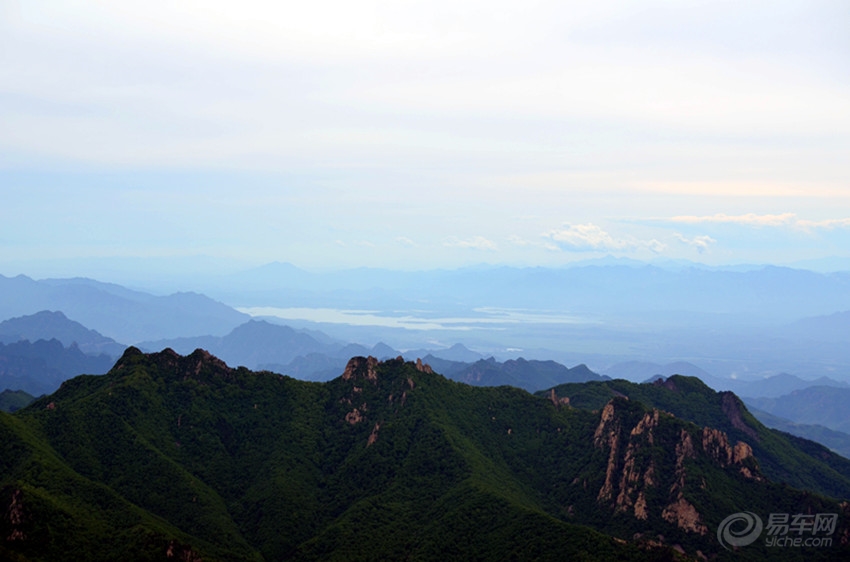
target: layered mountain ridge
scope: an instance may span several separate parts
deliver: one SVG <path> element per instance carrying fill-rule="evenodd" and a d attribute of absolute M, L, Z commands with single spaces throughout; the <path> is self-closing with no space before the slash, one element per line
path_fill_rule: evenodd
<path fill-rule="evenodd" d="M 719 428 L 702 425 L 618 391 L 598 408 L 582 408 L 580 397 L 561 386 L 539 397 L 509 386 L 480 388 L 445 379 L 422 361 L 353 357 L 340 376 L 326 383 L 303 382 L 278 374 L 233 368 L 201 349 L 184 357 L 170 350 L 149 354 L 130 347 L 107 375 L 77 377 L 13 415 L 0 414 L 0 557 L 22 560 L 136 560 L 517 559 L 665 559 L 728 555 L 714 536 L 719 522 L 735 512 L 837 513 L 840 519 L 832 550 L 802 549 L 793 556 L 830 558 L 848 552 L 847 502 L 850 497 L 850 470 L 815 447 L 800 453 L 812 463 L 830 466 L 832 482 L 814 480 L 805 492 L 771 480 L 762 466 L 773 450 L 763 444 L 761 458 L 753 442 L 769 434 L 786 443 L 788 438 L 760 426 L 737 400 L 691 385 L 686 377 L 653 388 L 684 401 L 704 401 L 704 419 L 726 419 L 747 437 L 742 440 Z M 757 543 L 735 552 L 736 559 L 759 559 L 774 552 Z"/>

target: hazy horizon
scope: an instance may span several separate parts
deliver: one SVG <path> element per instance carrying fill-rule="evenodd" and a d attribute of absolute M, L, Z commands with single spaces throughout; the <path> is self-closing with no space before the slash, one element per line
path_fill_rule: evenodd
<path fill-rule="evenodd" d="M 513 4 L 506 2 L 315 3 L 296 6 L 265 2 L 143 2 L 58 4 L 38 1 L 0 3 L 0 178 L 4 202 L 0 212 L 0 272 L 8 274 L 39 270 L 58 276 L 78 264 L 127 259 L 237 261 L 249 267 L 276 261 L 321 269 L 363 266 L 408 269 L 454 268 L 474 264 L 556 267 L 593 257 L 688 260 L 709 265 L 748 263 L 790 264 L 828 258 L 850 260 L 850 75 L 849 8 L 841 1 L 720 3 L 618 2 Z"/>

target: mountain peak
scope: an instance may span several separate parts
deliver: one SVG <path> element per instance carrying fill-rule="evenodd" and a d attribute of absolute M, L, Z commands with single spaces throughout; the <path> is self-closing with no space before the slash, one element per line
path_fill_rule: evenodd
<path fill-rule="evenodd" d="M 342 380 L 361 379 L 365 379 L 373 382 L 377 382 L 377 375 L 376 368 L 380 363 L 375 357 L 371 356 L 365 357 L 359 356 L 350 359 L 342 375 Z"/>
<path fill-rule="evenodd" d="M 41 560 L 112 560 L 116 552 L 143 552 L 139 559 L 202 559 L 227 560 L 357 558 L 361 559 L 432 558 L 449 551 L 459 559 L 502 560 L 506 551 L 524 559 L 549 551 L 554 559 L 674 559 L 673 548 L 692 558 L 718 558 L 722 553 L 712 530 L 731 512 L 836 513 L 842 523 L 835 537 L 848 537 L 844 504 L 816 495 L 828 490 L 836 498 L 850 498 L 850 465 L 820 448 L 799 449 L 779 433 L 761 442 L 745 438 L 737 428 L 693 423 L 690 418 L 724 421 L 720 394 L 688 396 L 688 377 L 675 378 L 679 391 L 618 381 L 564 385 L 544 398 L 511 387 L 479 388 L 447 381 L 420 361 L 352 357 L 341 376 L 323 384 L 230 367 L 203 348 L 183 357 L 170 348 L 149 355 L 130 347 L 107 377 L 79 377 L 12 416 L 0 414 L 0 431 L 7 449 L 0 480 L 0 552 Z M 808 481 L 806 492 L 770 483 L 771 473 L 787 481 L 798 474 L 779 473 L 775 465 L 783 459 Z M 571 399 L 567 408 L 550 403 L 582 390 L 606 401 L 592 410 Z M 750 559 L 766 559 L 773 553 L 758 543 L 749 546 Z M 726 408 L 749 424 L 748 413 L 736 401 Z M 838 546 L 826 555 L 847 560 L 847 546 Z M 8 517 L 12 503 L 22 516 Z M 652 543 L 640 538 L 651 530 Z"/>
<path fill-rule="evenodd" d="M 434 372 L 430 365 L 423 363 L 422 358 L 417 358 L 415 362 L 406 362 L 402 356 L 392 359 L 381 361 L 372 356 L 365 357 L 361 356 L 357 356 L 350 359 L 341 377 L 344 381 L 355 380 L 366 380 L 376 384 L 378 380 L 378 368 L 384 366 L 401 366 L 406 364 L 413 365 L 416 370 L 422 373 L 433 374 Z"/>
<path fill-rule="evenodd" d="M 173 377 L 184 379 L 203 377 L 218 377 L 230 379 L 234 370 L 223 361 L 200 347 L 190 354 L 185 356 L 179 354 L 170 348 L 166 348 L 159 352 L 145 354 L 137 348 L 130 346 L 124 353 L 112 369 L 112 373 L 128 371 L 133 367 L 139 365 L 155 368 L 158 372 L 167 372 Z"/>

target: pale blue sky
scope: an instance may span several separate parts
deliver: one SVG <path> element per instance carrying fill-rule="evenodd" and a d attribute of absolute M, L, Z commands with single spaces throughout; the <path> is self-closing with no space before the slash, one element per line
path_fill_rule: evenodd
<path fill-rule="evenodd" d="M 850 257 L 850 4 L 844 1 L 686 2 L 655 1 L 625 2 L 348 2 L 0 1 L 0 273 L 8 275 L 59 263 L 51 274 L 79 274 L 65 258 L 212 256 L 254 264 L 284 260 L 305 267 L 447 267 L 485 262 L 521 265 L 556 265 L 605 254 L 641 259 L 686 259 L 713 264 L 748 262 L 784 263 L 829 256 Z"/>

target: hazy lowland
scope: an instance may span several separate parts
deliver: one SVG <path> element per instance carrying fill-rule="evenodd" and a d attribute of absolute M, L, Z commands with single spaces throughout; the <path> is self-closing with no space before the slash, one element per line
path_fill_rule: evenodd
<path fill-rule="evenodd" d="M 850 433 L 844 408 L 850 388 L 850 273 L 763 266 L 726 268 L 604 260 L 562 268 L 477 267 L 454 270 L 398 271 L 371 268 L 312 273 L 284 263 L 179 281 L 64 279 L 0 276 L 0 405 L 2 456 L 0 555 L 13 560 L 112 560 L 131 549 L 138 560 L 504 559 L 763 559 L 778 552 L 759 542 L 729 551 L 715 533 L 724 518 L 738 512 L 836 515 L 828 549 L 804 548 L 778 553 L 793 559 L 834 559 L 846 555 L 850 536 Z"/>
<path fill-rule="evenodd" d="M 709 268 L 692 264 L 658 266 L 612 260 L 563 268 L 518 268 L 485 266 L 453 270 L 403 271 L 360 269 L 316 273 L 277 263 L 243 272 L 203 276 L 183 283 L 126 281 L 122 286 L 83 279 L 54 279 L 2 278 L 0 317 L 6 319 L 52 309 L 124 345 L 208 336 L 223 337 L 252 317 L 298 329 L 320 331 L 338 341 L 371 347 L 381 342 L 396 350 L 446 351 L 459 342 L 477 354 L 476 358 L 557 360 L 570 366 L 583 362 L 599 373 L 613 368 L 618 376 L 630 378 L 663 374 L 658 366 L 687 361 L 715 378 L 746 380 L 786 373 L 809 379 L 825 376 L 839 380 L 848 379 L 850 319 L 850 272 L 819 273 L 801 269 L 767 266 L 740 266 L 736 268 Z M 635 363 L 631 373 L 621 362 L 656 363 L 648 368 Z"/>

